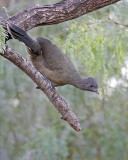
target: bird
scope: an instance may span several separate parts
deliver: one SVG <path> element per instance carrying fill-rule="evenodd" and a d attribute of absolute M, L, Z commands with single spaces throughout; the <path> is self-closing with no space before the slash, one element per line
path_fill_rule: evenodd
<path fill-rule="evenodd" d="M 95 78 L 90 77 L 86 78 L 82 77 L 78 72 L 71 61 L 70 60 L 67 56 L 67 55 L 62 52 L 55 44 L 48 39 L 43 37 L 39 36 L 34 40 L 22 29 L 14 24 L 10 23 L 7 24 L 7 29 L 12 38 L 16 39 L 22 42 L 26 45 L 28 53 L 29 53 L 30 59 L 34 67 L 42 74 L 49 79 L 54 87 L 62 86 L 68 84 L 80 89 L 81 90 L 90 91 L 99 94 L 98 89 L 98 84 Z"/>

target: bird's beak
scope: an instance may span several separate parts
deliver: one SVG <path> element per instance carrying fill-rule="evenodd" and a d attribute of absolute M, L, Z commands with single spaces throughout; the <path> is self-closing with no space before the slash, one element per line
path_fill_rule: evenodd
<path fill-rule="evenodd" d="M 94 88 L 90 90 L 87 90 L 93 92 L 94 92 L 98 94 L 99 96 L 99 92 L 98 89 L 94 89 Z"/>
<path fill-rule="evenodd" d="M 96 89 L 93 91 L 99 95 L 99 93 L 98 89 Z"/>

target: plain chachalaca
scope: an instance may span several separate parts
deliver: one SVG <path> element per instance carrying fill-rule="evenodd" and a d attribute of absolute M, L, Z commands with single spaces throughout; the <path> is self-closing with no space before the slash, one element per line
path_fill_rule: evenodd
<path fill-rule="evenodd" d="M 82 78 L 75 68 L 74 66 L 68 57 L 54 44 L 49 40 L 45 38 L 41 37 L 37 37 L 35 42 L 26 32 L 17 26 L 11 23 L 7 25 L 7 27 L 8 31 L 12 37 L 13 38 L 17 39 L 25 44 L 27 47 L 28 52 L 30 56 L 30 58 L 35 68 L 39 71 L 50 80 L 51 80 L 52 84 L 54 87 L 58 86 L 62 86 L 68 84 L 72 85 L 82 90 L 85 90 L 95 92 L 98 94 L 98 86 L 97 81 L 93 78 L 92 77 L 86 78 Z"/>

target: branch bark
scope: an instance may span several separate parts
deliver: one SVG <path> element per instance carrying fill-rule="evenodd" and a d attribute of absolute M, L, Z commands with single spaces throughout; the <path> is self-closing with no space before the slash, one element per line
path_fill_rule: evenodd
<path fill-rule="evenodd" d="M 62 116 L 62 119 L 68 122 L 70 126 L 76 130 L 76 131 L 80 131 L 81 129 L 79 122 L 76 116 L 71 110 L 68 106 L 67 102 L 65 101 L 63 97 L 62 97 L 57 93 L 55 88 L 53 87 L 52 86 L 50 81 L 34 68 L 34 66 L 32 65 L 25 59 L 19 54 L 17 53 L 12 49 L 6 45 L 5 51 L 3 55 L 2 52 L 0 55 L 6 58 L 13 63 L 23 71 L 36 83 L 39 88 L 40 89 L 46 94 L 49 99 L 53 104 L 58 111 Z"/>
<path fill-rule="evenodd" d="M 47 25 L 60 23 L 69 20 L 74 19 L 78 17 L 88 13 L 116 2 L 121 1 L 119 0 L 68 0 L 63 0 L 60 2 L 52 5 L 38 6 L 34 6 L 36 7 L 26 9 L 5 20 L 1 21 L 0 23 L 6 30 L 6 26 L 8 22 L 16 25 L 25 30 L 29 30 L 35 27 L 42 25 Z M 67 102 L 61 97 L 51 85 L 51 82 L 39 72 L 26 60 L 13 50 L 10 48 L 6 46 L 6 48 L 4 54 L 0 54 L 2 56 L 8 59 L 9 60 L 26 73 L 37 85 L 42 91 L 44 91 L 47 96 L 62 116 L 62 119 L 66 120 L 72 128 L 73 128 L 77 131 L 80 131 L 80 125 L 78 120 L 76 116 L 71 110 L 68 106 Z"/>
<path fill-rule="evenodd" d="M 99 9 L 117 2 L 121 0 L 62 0 L 61 2 L 51 5 L 37 6 L 30 8 L 24 10 L 5 20 L 1 22 L 0 23 L 2 25 L 3 25 L 5 29 L 8 22 L 11 23 L 15 24 L 21 28 L 25 30 L 29 30 L 33 28 L 41 25 L 45 25 L 56 24 L 76 18 L 93 11 Z"/>

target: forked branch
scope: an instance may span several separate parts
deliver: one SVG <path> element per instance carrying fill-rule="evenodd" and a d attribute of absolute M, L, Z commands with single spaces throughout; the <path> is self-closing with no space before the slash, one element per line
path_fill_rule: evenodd
<path fill-rule="evenodd" d="M 88 13 L 116 2 L 121 1 L 119 0 L 63 0 L 60 2 L 52 5 L 38 6 L 26 9 L 5 20 L 1 21 L 0 23 L 6 30 L 7 23 L 12 23 L 16 25 L 25 30 L 29 30 L 35 27 L 42 25 L 56 24 L 59 23 L 69 20 L 74 19 L 78 17 Z M 25 59 L 19 54 L 10 48 L 6 46 L 6 48 L 4 54 L 0 54 L 2 56 L 8 59 L 9 60 L 26 73 L 37 85 L 42 91 L 44 91 L 47 96 L 62 116 L 62 119 L 66 120 L 76 131 L 80 131 L 80 125 L 78 120 L 76 116 L 71 110 L 68 106 L 67 102 L 56 92 L 56 89 L 51 86 L 51 82 L 39 72 Z"/>

